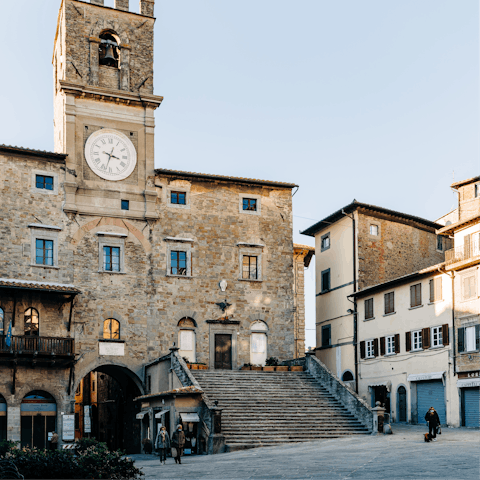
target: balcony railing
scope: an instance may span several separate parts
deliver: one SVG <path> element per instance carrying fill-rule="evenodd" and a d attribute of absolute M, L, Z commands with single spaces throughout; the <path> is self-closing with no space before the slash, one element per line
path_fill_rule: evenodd
<path fill-rule="evenodd" d="M 55 355 L 64 356 L 74 356 L 74 338 L 45 337 L 33 336 L 11 336 L 11 343 L 9 347 L 7 344 L 7 337 L 3 334 L 0 338 L 0 353 L 11 353 L 31 355 L 46 355 L 51 356 Z"/>
<path fill-rule="evenodd" d="M 465 240 L 464 245 L 456 247 L 445 252 L 445 258 L 447 266 L 460 262 L 473 261 L 480 258 L 480 240 L 478 235 L 473 236 L 469 242 Z"/>

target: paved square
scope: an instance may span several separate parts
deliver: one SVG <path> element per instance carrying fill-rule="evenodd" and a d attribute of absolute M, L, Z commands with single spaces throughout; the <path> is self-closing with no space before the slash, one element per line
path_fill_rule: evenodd
<path fill-rule="evenodd" d="M 137 466 L 143 469 L 146 479 L 207 479 L 211 480 L 244 479 L 363 479 L 367 480 L 384 479 L 417 479 L 480 480 L 480 434 L 479 430 L 444 428 L 437 442 L 424 443 L 422 436 L 426 430 L 426 426 L 415 426 L 393 425 L 394 435 L 358 436 L 298 444 L 288 444 L 278 447 L 261 448 L 211 456 L 187 456 L 182 458 L 182 465 L 175 465 L 173 458 L 168 458 L 166 466 L 160 466 L 158 457 L 150 455 L 133 455 Z"/>

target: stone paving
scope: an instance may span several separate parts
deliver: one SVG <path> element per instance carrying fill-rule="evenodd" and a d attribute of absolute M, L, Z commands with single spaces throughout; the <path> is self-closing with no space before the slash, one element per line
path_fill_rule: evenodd
<path fill-rule="evenodd" d="M 222 480 L 251 479 L 333 479 L 337 480 L 363 479 L 367 480 L 384 479 L 417 479 L 480 480 L 480 434 L 479 430 L 444 428 L 437 442 L 424 443 L 423 438 L 426 426 L 393 425 L 394 435 L 368 435 L 296 444 L 287 444 L 277 447 L 260 448 L 210 456 L 183 456 L 181 465 L 176 465 L 173 458 L 168 458 L 165 466 L 160 466 L 158 457 L 150 455 L 131 455 L 136 461 L 136 465 L 144 471 L 146 479 L 180 479 L 184 480 L 197 479 Z"/>

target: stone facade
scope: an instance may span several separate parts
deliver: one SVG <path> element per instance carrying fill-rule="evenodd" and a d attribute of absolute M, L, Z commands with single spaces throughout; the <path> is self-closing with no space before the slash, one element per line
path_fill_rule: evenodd
<path fill-rule="evenodd" d="M 55 149 L 59 154 L 0 146 L 0 194 L 2 198 L 0 229 L 3 240 L 0 250 L 0 305 L 5 333 L 11 324 L 13 338 L 27 343 L 31 320 L 27 311 L 33 307 L 38 313 L 38 331 L 19 363 L 4 342 L 0 346 L 0 393 L 7 401 L 8 438 L 18 439 L 22 436 L 18 411 L 26 394 L 33 390 L 49 393 L 56 400 L 56 427 L 63 439 L 62 415 L 75 413 L 75 389 L 91 370 L 113 377 L 123 389 L 126 407 L 124 424 L 118 433 L 126 440 L 121 446 L 132 452 L 139 449 L 133 398 L 145 393 L 144 365 L 168 353 L 171 346 L 191 339 L 195 360 L 215 368 L 216 336 L 230 341 L 231 369 L 250 361 L 252 324 L 263 325 L 268 355 L 282 360 L 294 357 L 299 332 L 295 329 L 294 260 L 292 233 L 292 189 L 295 184 L 154 169 L 154 111 L 163 99 L 153 95 L 153 0 L 141 0 L 141 15 L 125 11 L 129 2 L 116 1 L 117 10 L 105 7 L 101 1 L 62 0 L 55 43 Z M 128 136 L 138 154 L 136 168 L 128 178 L 117 182 L 103 180 L 92 172 L 85 161 L 84 144 L 91 134 L 102 128 L 116 129 Z M 98 64 L 98 40 L 104 30 L 119 37 L 120 61 L 118 88 L 110 82 L 115 70 L 108 70 L 109 81 L 95 70 L 108 67 Z M 37 258 L 37 240 L 53 246 L 51 263 Z M 118 252 L 119 268 L 108 267 L 108 252 Z M 185 254 L 186 270 L 175 267 L 172 257 Z M 37 185 L 38 178 L 52 179 L 52 188 Z M 256 207 L 245 210 L 242 203 L 246 197 Z M 190 328 L 180 328 L 179 321 L 188 317 Z M 173 195 L 185 194 L 185 202 L 174 202 Z M 122 208 L 122 199 L 129 202 L 127 210 Z M 52 348 L 49 338 L 59 340 Z M 183 338 L 180 330 L 188 330 Z"/>

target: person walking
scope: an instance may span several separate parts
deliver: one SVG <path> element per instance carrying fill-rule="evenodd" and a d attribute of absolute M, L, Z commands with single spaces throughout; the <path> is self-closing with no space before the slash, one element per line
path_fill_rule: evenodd
<path fill-rule="evenodd" d="M 160 465 L 165 465 L 167 449 L 171 448 L 170 447 L 170 438 L 165 426 L 162 426 L 157 436 L 155 443 L 155 449 L 159 451 L 160 461 Z"/>
<path fill-rule="evenodd" d="M 437 428 L 440 424 L 440 420 L 438 414 L 432 405 L 428 411 L 425 416 L 425 419 L 428 423 L 429 429 L 429 433 L 434 442 L 437 441 L 436 436 L 436 432 Z"/>
<path fill-rule="evenodd" d="M 185 444 L 185 435 L 182 428 L 182 425 L 178 425 L 177 430 L 173 433 L 172 438 L 172 447 L 176 448 L 175 462 L 179 464 L 181 464 L 181 457 L 183 452 L 183 448 Z"/>

